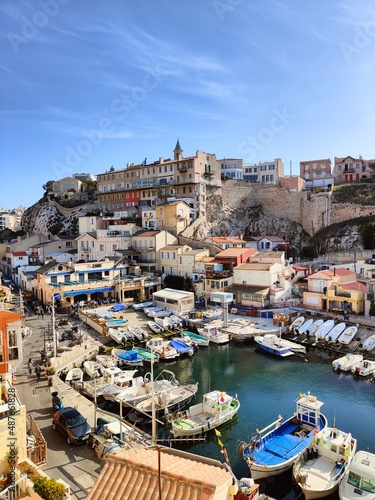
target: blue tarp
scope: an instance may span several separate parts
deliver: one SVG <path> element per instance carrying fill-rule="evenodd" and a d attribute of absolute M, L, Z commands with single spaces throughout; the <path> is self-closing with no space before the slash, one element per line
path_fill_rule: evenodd
<path fill-rule="evenodd" d="M 114 312 L 117 312 L 125 309 L 125 308 L 124 304 L 116 304 L 110 309 Z"/>

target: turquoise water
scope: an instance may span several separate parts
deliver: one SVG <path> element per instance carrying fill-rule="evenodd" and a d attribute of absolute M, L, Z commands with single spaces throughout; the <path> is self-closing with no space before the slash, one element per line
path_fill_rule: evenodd
<path fill-rule="evenodd" d="M 331 365 L 333 359 L 323 352 L 309 352 L 307 355 L 308 363 L 301 358 L 276 359 L 255 350 L 253 346 L 227 346 L 203 348 L 192 357 L 181 360 L 172 364 L 164 365 L 155 370 L 156 374 L 164 366 L 174 372 L 181 383 L 186 383 L 193 380 L 200 382 L 196 402 L 201 401 L 202 394 L 215 389 L 224 391 L 231 395 L 237 394 L 241 405 L 238 417 L 235 422 L 222 430 L 221 440 L 225 445 L 233 471 L 238 478 L 250 476 L 245 463 L 236 451 L 241 441 L 249 442 L 256 430 L 264 427 L 275 420 L 279 414 L 287 418 L 295 412 L 295 401 L 301 393 L 310 392 L 324 403 L 322 410 L 331 426 L 335 422 L 337 427 L 352 434 L 358 441 L 358 449 L 368 449 L 375 454 L 375 383 L 369 380 L 357 379 L 348 374 L 340 374 L 333 371 Z M 293 490 L 289 474 L 279 479 L 273 480 L 271 484 L 262 483 L 262 489 L 279 499 L 296 499 L 299 492 Z M 225 461 L 215 435 L 209 435 L 205 442 L 184 445 L 185 450 L 219 460 Z M 339 496 L 330 496 L 333 500 Z"/>

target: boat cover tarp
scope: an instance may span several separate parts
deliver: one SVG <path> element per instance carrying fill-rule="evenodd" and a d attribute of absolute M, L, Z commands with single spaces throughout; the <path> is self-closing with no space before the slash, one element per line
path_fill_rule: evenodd
<path fill-rule="evenodd" d="M 255 454 L 256 462 L 259 463 L 264 463 L 268 465 L 275 465 L 291 458 L 303 451 L 311 441 L 311 439 L 301 439 L 300 437 L 291 435 L 283 435 L 267 443 L 264 448 Z"/>
<path fill-rule="evenodd" d="M 125 309 L 125 308 L 124 304 L 115 304 L 111 309 L 112 311 L 117 312 Z"/>

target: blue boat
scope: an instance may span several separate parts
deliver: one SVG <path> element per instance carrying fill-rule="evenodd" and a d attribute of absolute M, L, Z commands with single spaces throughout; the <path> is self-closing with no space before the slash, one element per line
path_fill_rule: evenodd
<path fill-rule="evenodd" d="M 143 366 L 143 359 L 139 354 L 137 351 L 131 349 L 119 353 L 117 357 L 121 360 L 122 364 L 130 366 Z"/>
<path fill-rule="evenodd" d="M 318 432 L 327 426 L 327 420 L 325 416 L 319 412 L 323 403 L 309 393 L 307 395 L 301 394 L 297 400 L 296 405 L 296 413 L 283 423 L 280 415 L 277 420 L 261 430 L 257 430 L 256 434 L 252 439 L 250 444 L 242 444 L 242 455 L 250 470 L 251 476 L 254 480 L 281 474 L 291 468 L 296 458 L 310 446 Z"/>
<path fill-rule="evenodd" d="M 181 333 L 182 336 L 186 336 L 191 338 L 196 344 L 199 347 L 207 347 L 209 344 L 209 339 L 198 334 L 185 330 L 184 329 Z"/>
<path fill-rule="evenodd" d="M 124 304 L 120 303 L 118 304 L 116 304 L 110 309 L 114 312 L 118 312 L 124 310 L 125 310 L 125 308 Z"/>
<path fill-rule="evenodd" d="M 113 319 L 105 322 L 108 327 L 115 327 L 124 326 L 126 325 L 128 321 L 123 319 Z"/>
<path fill-rule="evenodd" d="M 182 355 L 186 354 L 190 356 L 193 356 L 194 352 L 194 350 L 192 346 L 190 346 L 181 340 L 177 339 L 172 339 L 169 344 L 173 347 Z"/>

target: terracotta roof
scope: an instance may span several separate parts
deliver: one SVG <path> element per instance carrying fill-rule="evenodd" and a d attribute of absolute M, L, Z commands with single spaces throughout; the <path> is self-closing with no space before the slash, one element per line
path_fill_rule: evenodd
<path fill-rule="evenodd" d="M 255 249 L 247 248 L 249 247 L 245 248 L 230 247 L 218 253 L 214 258 L 218 259 L 222 257 L 235 257 L 243 254 L 246 253 L 250 255 L 254 254 L 256 251 Z M 251 254 L 250 250 L 251 251 L 253 252 Z"/>
<path fill-rule="evenodd" d="M 27 256 L 27 253 L 24 251 L 15 251 L 17 252 L 12 252 L 12 255 L 16 257 Z"/>
<path fill-rule="evenodd" d="M 342 284 L 341 287 L 344 290 L 363 291 L 365 294 L 366 290 L 366 285 L 357 281 L 350 283 Z"/>
<path fill-rule="evenodd" d="M 87 498 L 89 500 L 159 500 L 159 470 L 158 466 L 159 454 L 158 449 L 154 449 L 124 450 L 115 454 L 109 455 L 101 472 Z M 160 448 L 160 467 L 161 471 L 160 484 L 163 500 L 208 500 L 213 499 L 217 488 L 221 489 L 232 482 L 232 474 L 224 464 L 188 453 L 166 448 Z"/>

